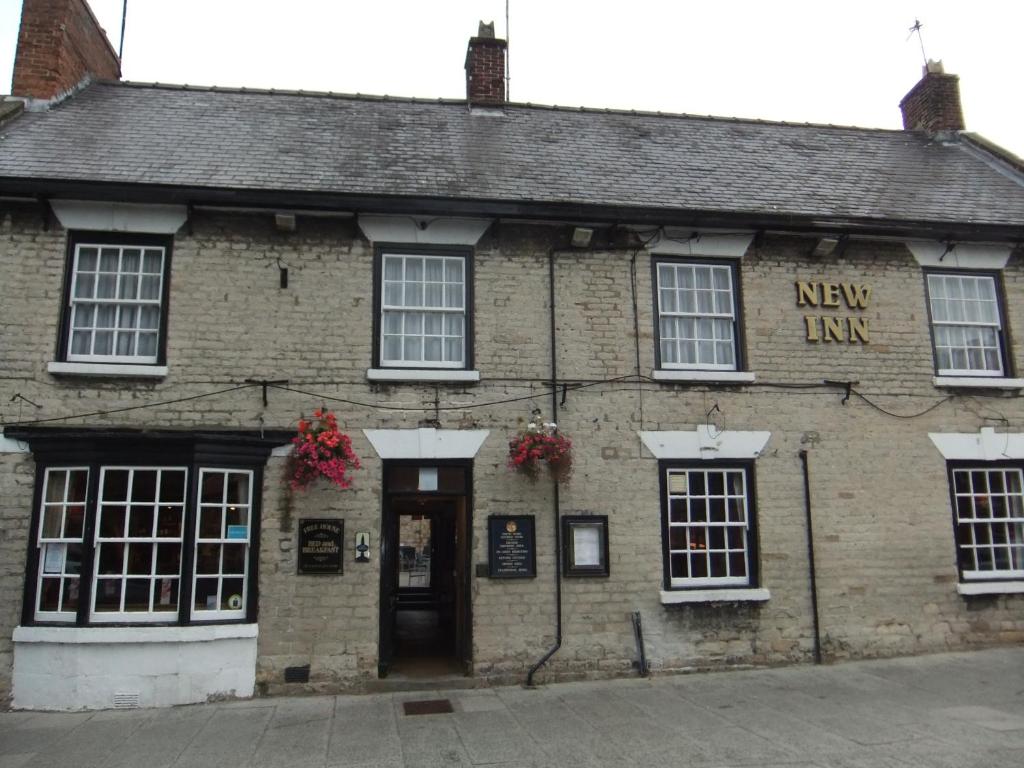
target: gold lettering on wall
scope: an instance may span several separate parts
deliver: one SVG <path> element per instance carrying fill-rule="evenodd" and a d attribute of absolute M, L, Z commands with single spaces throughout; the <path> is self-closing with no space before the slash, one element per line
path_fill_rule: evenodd
<path fill-rule="evenodd" d="M 869 285 L 823 281 L 796 281 L 797 306 L 840 308 L 843 304 L 852 312 L 858 312 L 868 308 L 872 290 Z M 868 344 L 870 339 L 868 318 L 853 315 L 845 317 L 832 315 L 828 316 L 804 315 L 807 342 L 843 342 Z"/>
<path fill-rule="evenodd" d="M 849 317 L 848 319 L 849 337 L 850 344 L 858 340 L 864 343 L 869 343 L 868 318 Z"/>
<path fill-rule="evenodd" d="M 845 341 L 843 325 L 840 318 L 834 317 L 821 317 L 824 332 L 823 337 L 825 342 L 838 341 Z"/>

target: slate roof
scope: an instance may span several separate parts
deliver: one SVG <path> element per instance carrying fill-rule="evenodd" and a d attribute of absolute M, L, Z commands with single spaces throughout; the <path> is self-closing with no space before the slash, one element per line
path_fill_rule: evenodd
<path fill-rule="evenodd" d="M 208 89 L 121 83 L 96 83 L 47 112 L 28 113 L 0 127 L 0 191 L 12 188 L 13 179 L 83 181 L 209 189 L 262 190 L 507 202 L 560 203 L 812 218 L 952 222 L 1024 227 L 1024 175 L 1002 165 L 969 140 L 941 141 L 913 132 L 612 111 L 508 105 L 501 116 L 470 111 L 464 102 Z"/>

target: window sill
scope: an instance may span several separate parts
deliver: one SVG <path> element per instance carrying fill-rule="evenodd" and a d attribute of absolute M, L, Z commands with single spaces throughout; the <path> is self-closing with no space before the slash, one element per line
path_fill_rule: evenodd
<path fill-rule="evenodd" d="M 764 602 L 770 600 L 770 591 L 765 588 L 743 588 L 741 589 L 704 589 L 682 590 L 661 590 L 660 595 L 660 602 L 664 605 L 695 603 L 728 602 Z"/>
<path fill-rule="evenodd" d="M 976 377 L 934 376 L 933 380 L 934 386 L 946 388 L 970 388 L 993 389 L 1019 389 L 1024 388 L 1024 378 Z"/>
<path fill-rule="evenodd" d="M 752 372 L 733 371 L 671 370 L 654 370 L 651 377 L 658 381 L 683 382 L 735 383 L 754 383 L 757 376 Z"/>
<path fill-rule="evenodd" d="M 371 368 L 366 371 L 367 380 L 373 381 L 410 382 L 480 382 L 480 374 L 479 370 L 449 369 L 402 369 L 398 368 L 390 369 Z"/>
<path fill-rule="evenodd" d="M 1024 593 L 1024 581 L 997 581 L 993 582 L 979 582 L 957 583 L 957 592 L 963 596 L 1010 594 L 1017 594 Z"/>
<path fill-rule="evenodd" d="M 168 366 L 152 365 L 117 364 L 67 362 L 49 362 L 47 368 L 48 372 L 55 375 L 85 376 L 92 377 L 149 378 L 163 378 L 168 375 Z"/>
<path fill-rule="evenodd" d="M 258 634 L 258 624 L 232 624 L 228 625 L 208 625 L 144 627 L 136 626 L 84 627 L 20 626 L 14 628 L 12 640 L 16 643 L 95 644 L 144 643 L 201 642 L 229 639 L 257 638 Z"/>

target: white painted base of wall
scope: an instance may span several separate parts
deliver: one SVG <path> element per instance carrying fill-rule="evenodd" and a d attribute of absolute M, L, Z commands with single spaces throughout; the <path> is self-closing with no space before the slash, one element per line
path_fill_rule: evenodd
<path fill-rule="evenodd" d="M 113 627 L 109 628 L 17 627 L 14 631 L 13 708 L 62 711 L 114 708 L 116 698 L 122 706 L 161 707 L 201 702 L 220 697 L 251 697 L 254 693 L 258 627 L 254 624 L 183 627 Z"/>

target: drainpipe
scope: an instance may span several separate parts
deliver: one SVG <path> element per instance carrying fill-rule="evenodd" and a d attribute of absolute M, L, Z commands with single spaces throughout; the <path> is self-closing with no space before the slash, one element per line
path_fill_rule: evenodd
<path fill-rule="evenodd" d="M 559 650 L 562 643 L 562 602 L 561 579 L 561 542 L 559 486 L 558 481 L 553 481 L 553 498 L 555 582 L 556 617 L 556 635 L 554 645 L 529 670 L 526 681 L 526 688 L 532 688 L 534 674 Z M 549 285 L 551 397 L 552 422 L 558 423 L 557 372 L 555 292 L 554 249 L 548 251 Z"/>
<path fill-rule="evenodd" d="M 816 573 L 812 515 L 808 457 L 808 450 L 800 450 L 799 455 L 801 460 L 804 486 L 804 494 L 806 521 L 806 529 L 812 611 L 813 615 L 814 649 L 814 655 L 815 663 L 822 664 L 822 658 L 818 600 L 816 580 Z"/>

